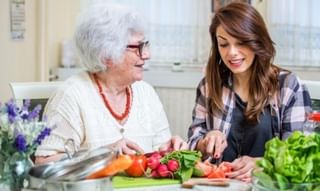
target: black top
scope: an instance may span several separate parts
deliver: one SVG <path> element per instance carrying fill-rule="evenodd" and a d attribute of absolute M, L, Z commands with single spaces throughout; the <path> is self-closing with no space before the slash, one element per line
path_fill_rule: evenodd
<path fill-rule="evenodd" d="M 247 122 L 244 116 L 244 111 L 248 103 L 242 101 L 240 97 L 236 93 L 236 103 L 232 117 L 230 132 L 227 138 L 228 145 L 223 154 L 223 161 L 227 161 L 231 162 L 235 159 L 241 156 L 245 155 L 253 157 L 262 157 L 264 153 L 265 149 L 265 143 L 273 137 L 272 128 L 272 121 L 271 123 L 272 118 L 270 112 L 270 106 L 267 106 L 264 110 L 263 114 L 260 117 L 260 122 L 256 124 L 251 124 Z"/>

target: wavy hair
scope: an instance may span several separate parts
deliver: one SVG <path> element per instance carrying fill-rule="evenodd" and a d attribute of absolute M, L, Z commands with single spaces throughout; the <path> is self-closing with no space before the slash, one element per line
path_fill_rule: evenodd
<path fill-rule="evenodd" d="M 109 3 L 105 1 L 98 1 L 87 8 L 78 21 L 75 31 L 74 38 L 75 47 L 83 65 L 85 66 L 88 71 L 93 72 L 103 71 L 107 69 L 105 64 L 103 64 L 104 60 L 110 59 L 115 63 L 119 63 L 132 35 L 136 33 L 144 33 L 146 24 L 142 16 L 135 11 L 127 7 Z"/>
<path fill-rule="evenodd" d="M 269 98 L 277 92 L 278 86 L 278 75 L 281 69 L 272 64 L 275 53 L 274 43 L 271 39 L 262 17 L 255 8 L 246 3 L 234 2 L 218 10 L 213 17 L 210 29 L 210 33 L 212 41 L 212 47 L 208 63 L 206 69 L 206 80 L 208 84 L 209 108 L 209 113 L 221 113 L 225 112 L 222 101 L 222 88 L 224 84 L 227 84 L 228 78 L 233 74 L 223 63 L 219 64 L 221 61 L 221 57 L 218 50 L 218 46 L 216 36 L 216 31 L 218 26 L 222 26 L 227 33 L 240 41 L 255 53 L 255 57 L 252 66 L 252 75 L 250 76 L 249 83 L 250 84 L 249 91 L 248 103 L 244 114 L 246 119 L 250 122 L 257 123 Z"/>

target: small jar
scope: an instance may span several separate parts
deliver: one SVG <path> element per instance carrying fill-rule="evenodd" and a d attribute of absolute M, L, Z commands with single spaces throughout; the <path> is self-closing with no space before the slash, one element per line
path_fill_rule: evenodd
<path fill-rule="evenodd" d="M 304 134 L 308 135 L 309 134 L 313 133 L 314 132 L 320 133 L 320 112 L 313 112 L 308 115 L 308 119 L 307 120 L 304 124 L 303 129 Z"/>

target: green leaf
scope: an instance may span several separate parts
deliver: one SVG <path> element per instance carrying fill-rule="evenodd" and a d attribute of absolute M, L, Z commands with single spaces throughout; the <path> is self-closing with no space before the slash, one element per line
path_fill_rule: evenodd
<path fill-rule="evenodd" d="M 275 177 L 277 182 L 278 187 L 279 185 L 280 190 L 283 190 L 288 189 L 289 182 L 287 178 L 286 177 L 281 175 L 277 173 L 275 173 Z"/>
<path fill-rule="evenodd" d="M 262 168 L 265 175 L 257 174 L 253 174 L 258 178 L 260 182 L 269 186 L 271 185 L 269 181 L 274 181 L 278 185 L 280 190 L 287 189 L 295 189 L 296 186 L 302 183 L 309 183 L 320 182 L 320 134 L 314 133 L 307 136 L 302 133 L 298 131 L 294 131 L 287 139 L 288 140 L 283 141 L 276 137 L 268 141 L 265 146 L 266 148 L 263 159 L 257 161 L 257 166 Z M 309 188 L 305 190 L 313 190 Z"/>
<path fill-rule="evenodd" d="M 254 172 L 254 175 L 257 179 L 258 177 L 259 184 L 263 185 L 262 186 L 271 190 L 277 190 L 275 186 L 274 187 L 274 182 L 271 177 L 267 174 L 263 172 Z"/>
<path fill-rule="evenodd" d="M 201 157 L 201 153 L 199 151 L 181 150 L 179 151 L 175 151 L 173 152 L 168 154 L 161 159 L 161 163 L 166 164 L 170 159 L 174 159 L 178 161 L 180 165 L 179 170 L 174 173 L 175 177 L 181 180 L 182 182 L 192 177 L 194 167 L 197 161 L 199 161 Z"/>

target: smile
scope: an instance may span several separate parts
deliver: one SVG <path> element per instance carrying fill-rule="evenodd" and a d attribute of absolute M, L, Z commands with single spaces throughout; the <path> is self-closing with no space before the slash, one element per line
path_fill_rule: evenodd
<path fill-rule="evenodd" d="M 236 66 L 236 67 L 241 65 L 243 63 L 244 59 L 235 59 L 237 60 L 233 59 L 235 60 L 230 60 L 229 62 L 232 66 Z"/>

